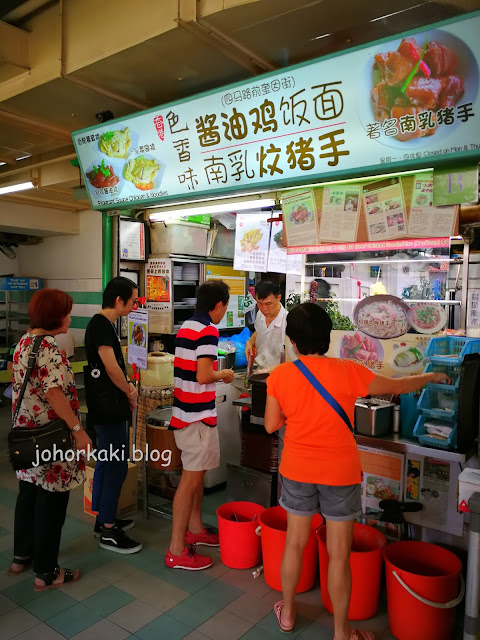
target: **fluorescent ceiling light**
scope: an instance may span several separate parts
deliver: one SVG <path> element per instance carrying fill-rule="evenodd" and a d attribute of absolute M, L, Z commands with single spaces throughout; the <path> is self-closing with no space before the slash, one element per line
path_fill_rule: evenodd
<path fill-rule="evenodd" d="M 189 204 L 196 204 L 209 203 L 216 200 L 238 199 L 240 202 L 242 198 L 253 196 L 258 196 L 265 193 L 272 194 L 272 189 L 264 189 L 258 191 L 252 192 L 232 194 L 217 196 L 212 196 L 205 198 L 189 200 L 183 200 L 149 206 L 145 208 L 148 209 L 171 208 L 177 206 L 181 206 Z"/>
<path fill-rule="evenodd" d="M 417 4 L 419 5 L 415 5 L 412 7 L 408 7 L 404 9 L 387 14 L 381 16 L 370 20 L 369 22 L 373 22 L 388 18 L 392 16 L 400 14 L 409 11 L 418 7 L 423 6 L 423 4 Z"/>
<path fill-rule="evenodd" d="M 4 162 L 0 162 L 0 166 L 6 165 L 6 163 Z"/>
<path fill-rule="evenodd" d="M 331 35 L 331 33 L 327 33 L 313 38 L 310 40 L 317 40 L 322 39 Z"/>
<path fill-rule="evenodd" d="M 320 267 L 325 266 L 332 266 L 344 264 L 347 265 L 360 264 L 381 265 L 405 263 L 412 263 L 417 264 L 435 262 L 442 262 L 457 263 L 459 262 L 455 259 L 444 258 L 432 256 L 418 256 L 417 258 L 403 259 L 391 259 L 387 258 L 383 259 L 370 259 L 349 261 L 349 259 L 333 261 L 325 261 L 310 263 L 306 263 L 307 266 L 311 265 Z"/>
<path fill-rule="evenodd" d="M 21 183 L 18 184 L 0 187 L 0 195 L 30 189 L 35 187 L 35 186 L 32 181 Z"/>
<path fill-rule="evenodd" d="M 26 155 L 16 158 L 17 162 L 18 161 L 30 158 L 31 156 L 31 154 L 26 154 Z"/>
<path fill-rule="evenodd" d="M 264 208 L 265 207 L 273 207 L 276 201 L 272 199 L 259 199 L 250 201 L 242 201 L 230 204 L 228 203 L 181 209 L 150 214 L 149 219 L 153 222 L 159 222 L 171 219 L 177 219 L 181 216 L 189 216 L 203 214 L 209 215 L 211 214 L 237 212 L 243 210 Z"/>

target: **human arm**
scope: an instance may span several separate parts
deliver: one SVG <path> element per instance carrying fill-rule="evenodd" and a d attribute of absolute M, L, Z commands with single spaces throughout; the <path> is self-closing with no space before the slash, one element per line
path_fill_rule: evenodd
<path fill-rule="evenodd" d="M 224 369 L 216 372 L 213 367 L 214 359 L 209 357 L 202 357 L 197 360 L 197 372 L 196 376 L 198 384 L 210 384 L 222 381 L 230 384 L 234 378 L 234 372 L 230 369 Z"/>
<path fill-rule="evenodd" d="M 247 361 L 249 360 L 251 356 L 256 357 L 257 353 L 256 343 L 257 331 L 255 331 L 246 343 L 245 348 L 245 355 L 247 359 Z"/>
<path fill-rule="evenodd" d="M 75 442 L 76 448 L 80 450 L 85 450 L 92 446 L 92 441 L 82 427 L 77 416 L 70 406 L 70 403 L 60 387 L 56 386 L 57 387 L 52 387 L 44 394 L 49 405 L 54 411 L 58 417 L 64 421 L 70 429 L 80 424 L 80 429 L 72 432 Z"/>
<path fill-rule="evenodd" d="M 266 406 L 265 411 L 264 421 L 265 425 L 265 429 L 268 433 L 272 433 L 282 428 L 285 424 L 285 418 L 283 414 L 279 403 L 277 399 L 267 394 Z"/>
<path fill-rule="evenodd" d="M 368 387 L 368 395 L 400 395 L 416 391 L 430 383 L 440 383 L 445 382 L 449 383 L 450 381 L 447 375 L 443 373 L 428 373 L 424 374 L 399 378 L 390 378 L 378 375 L 371 381 Z"/>
<path fill-rule="evenodd" d="M 137 391 L 133 383 L 127 380 L 124 373 L 118 363 L 115 356 L 113 348 L 111 346 L 103 345 L 98 347 L 98 352 L 104 366 L 107 374 L 111 380 L 121 391 L 127 395 L 132 410 L 136 407 Z"/>

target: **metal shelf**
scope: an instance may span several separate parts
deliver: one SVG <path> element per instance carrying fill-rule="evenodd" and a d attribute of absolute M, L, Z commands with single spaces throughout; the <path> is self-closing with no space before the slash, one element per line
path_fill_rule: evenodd
<path fill-rule="evenodd" d="M 197 285 L 199 281 L 200 280 L 194 281 L 174 280 L 173 282 L 174 286 L 197 286 Z"/>

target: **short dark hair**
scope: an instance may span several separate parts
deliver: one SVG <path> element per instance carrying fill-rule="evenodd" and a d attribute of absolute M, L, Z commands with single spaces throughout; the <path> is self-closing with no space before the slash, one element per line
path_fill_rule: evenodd
<path fill-rule="evenodd" d="M 275 282 L 268 280 L 261 280 L 255 287 L 255 293 L 258 300 L 262 300 L 268 297 L 272 294 L 277 298 L 281 293 L 279 284 Z"/>
<path fill-rule="evenodd" d="M 228 284 L 221 280 L 212 280 L 200 285 L 197 290 L 197 298 L 196 309 L 207 313 L 213 310 L 219 301 L 224 305 L 228 303 L 230 297 Z"/>
<path fill-rule="evenodd" d="M 294 307 L 287 315 L 286 334 L 296 345 L 298 352 L 303 355 L 314 354 L 323 355 L 328 351 L 330 344 L 330 335 L 332 328 L 332 322 L 326 311 L 319 306 L 313 303 L 304 303 Z"/>
<path fill-rule="evenodd" d="M 47 331 L 52 331 L 61 327 L 64 319 L 72 310 L 73 300 L 70 295 L 58 289 L 51 289 L 47 288 L 36 292 L 31 299 L 29 306 L 30 329 L 43 329 Z"/>
<path fill-rule="evenodd" d="M 125 305 L 131 297 L 134 290 L 138 289 L 138 285 L 128 278 L 122 277 L 114 277 L 107 285 L 103 293 L 102 308 L 114 308 L 117 297 L 119 297 Z"/>

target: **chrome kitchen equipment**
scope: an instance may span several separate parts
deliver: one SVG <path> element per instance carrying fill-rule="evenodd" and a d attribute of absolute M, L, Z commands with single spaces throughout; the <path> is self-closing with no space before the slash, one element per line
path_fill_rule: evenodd
<path fill-rule="evenodd" d="M 393 410 L 394 404 L 392 403 L 376 399 L 365 399 L 361 398 L 355 404 L 355 424 L 356 432 L 363 435 L 372 436 L 381 436 L 392 432 Z"/>

